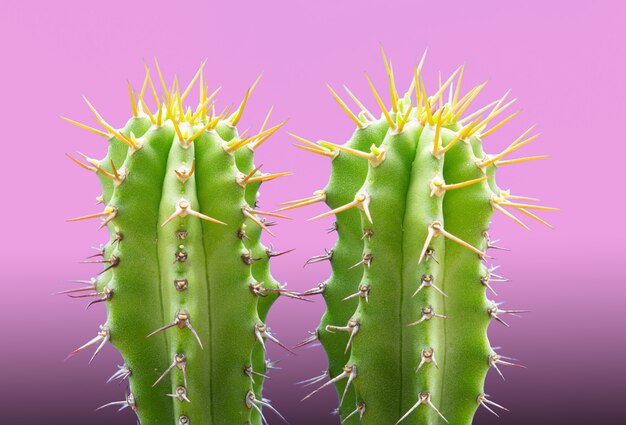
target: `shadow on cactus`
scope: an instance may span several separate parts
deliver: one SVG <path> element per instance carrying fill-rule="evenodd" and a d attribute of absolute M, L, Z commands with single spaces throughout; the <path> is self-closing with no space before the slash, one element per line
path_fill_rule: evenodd
<path fill-rule="evenodd" d="M 514 211 L 550 226 L 533 211 L 555 209 L 535 204 L 536 199 L 514 195 L 496 186 L 495 171 L 507 165 L 544 158 L 537 156 L 509 159 L 509 155 L 536 139 L 531 127 L 499 154 L 485 154 L 482 142 L 516 115 L 499 118 L 515 100 L 507 101 L 507 95 L 469 114 L 464 114 L 486 83 L 461 94 L 462 66 L 440 84 L 432 95 L 428 96 L 421 74 L 424 57 L 415 69 L 411 87 L 402 98 L 397 92 L 392 67 L 384 55 L 392 107 L 388 110 L 368 76 L 367 80 L 383 114 L 378 119 L 348 90 L 361 113 L 355 114 L 331 88 L 332 95 L 358 128 L 344 145 L 321 141 L 314 143 L 295 135 L 302 149 L 329 158 L 332 162 L 330 182 L 310 197 L 287 203 L 279 212 L 324 201 L 332 210 L 313 219 L 336 215 L 336 221 L 330 230 L 338 232 L 335 247 L 309 262 L 329 260 L 333 272 L 328 280 L 302 295 L 322 294 L 328 307 L 316 332 L 301 344 L 319 340 L 327 352 L 329 367 L 322 375 L 303 382 L 307 385 L 324 383 L 306 397 L 334 384 L 340 399 L 339 415 L 343 424 L 469 424 L 480 405 L 494 414 L 504 408 L 485 395 L 484 380 L 490 368 L 502 375 L 502 366 L 520 366 L 493 349 L 486 334 L 492 320 L 508 326 L 504 318 L 525 311 L 502 309 L 501 304 L 489 299 L 497 283 L 506 281 L 491 264 L 490 250 L 498 248 L 488 232 L 493 212 L 499 212 L 526 228 Z"/>
<path fill-rule="evenodd" d="M 295 297 L 272 277 L 269 271 L 269 258 L 282 254 L 260 244 L 261 229 L 271 233 L 266 217 L 285 218 L 279 214 L 264 212 L 257 208 L 258 189 L 261 183 L 290 173 L 264 174 L 254 164 L 254 152 L 285 123 L 267 128 L 271 110 L 258 133 L 251 136 L 239 135 L 236 127 L 257 81 L 247 92 L 239 107 L 232 111 L 232 105 L 216 115 L 214 99 L 219 89 L 209 93 L 201 68 L 184 91 L 180 92 L 177 80 L 168 89 L 156 63 L 163 94 L 158 94 L 148 69 L 140 92 L 136 93 L 129 87 L 133 116 L 122 129 L 115 129 L 86 101 L 103 131 L 67 119 L 68 121 L 108 139 L 108 152 L 101 161 L 82 155 L 84 162 L 70 156 L 74 162 L 97 175 L 101 182 L 103 211 L 69 220 L 101 219 L 100 228 L 108 228 L 110 239 L 87 263 L 103 263 L 104 269 L 82 287 L 62 292 L 73 297 L 93 299 L 90 304 L 106 304 L 107 319 L 95 337 L 69 355 L 94 347 L 93 359 L 108 341 L 117 347 L 126 362 L 109 380 L 128 380 L 129 387 L 125 399 L 101 406 L 134 409 L 142 425 L 173 424 L 262 424 L 264 410 L 277 412 L 261 394 L 262 381 L 273 364 L 264 357 L 265 344 L 269 340 L 284 347 L 265 324 L 268 310 L 279 294 Z M 199 103 L 195 109 L 185 106 L 185 100 L 197 82 L 199 86 Z"/>

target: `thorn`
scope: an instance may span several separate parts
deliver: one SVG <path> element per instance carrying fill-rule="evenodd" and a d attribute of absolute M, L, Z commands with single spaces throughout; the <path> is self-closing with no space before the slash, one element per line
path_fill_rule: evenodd
<path fill-rule="evenodd" d="M 192 162 L 191 168 L 187 168 L 185 165 L 181 165 L 178 169 L 175 169 L 175 173 L 181 183 L 185 184 L 188 180 L 193 174 L 195 170 L 195 158 Z"/>
<path fill-rule="evenodd" d="M 330 227 L 326 229 L 326 233 L 330 233 L 334 232 L 338 230 L 338 223 L 335 221 Z"/>
<path fill-rule="evenodd" d="M 187 359 L 185 355 L 180 353 L 174 355 L 173 361 L 169 367 L 165 370 L 155 382 L 151 387 L 155 387 L 166 376 L 176 367 L 182 372 L 184 385 L 186 387 L 188 386 L 187 381 L 187 372 L 186 374 Z"/>
<path fill-rule="evenodd" d="M 426 364 L 433 363 L 436 368 L 438 369 L 439 367 L 436 360 L 435 355 L 434 349 L 431 347 L 422 350 L 420 355 L 421 359 L 421 360 L 416 370 L 416 372 L 420 372 L 418 371 Z"/>
<path fill-rule="evenodd" d="M 130 83 L 127 79 L 127 86 L 129 94 L 131 106 L 133 117 L 137 117 L 138 116 L 137 107 L 137 103 L 136 105 L 134 94 Z"/>
<path fill-rule="evenodd" d="M 202 74 L 205 65 L 207 60 L 206 60 L 201 63 L 201 64 L 198 70 L 180 97 L 181 102 L 184 101 L 187 96 L 195 84 L 195 83 Z"/>
<path fill-rule="evenodd" d="M 319 141 L 319 145 L 326 148 L 330 150 L 329 146 L 337 150 L 345 152 L 364 159 L 368 160 L 370 164 L 374 167 L 378 166 L 384 161 L 386 154 L 385 150 L 377 148 L 373 143 L 370 148 L 370 154 L 359 150 L 353 149 L 344 145 L 340 145 L 325 141 Z"/>
<path fill-rule="evenodd" d="M 114 219 L 117 214 L 117 208 L 111 206 L 107 206 L 103 212 L 82 216 L 66 220 L 69 222 L 74 222 L 84 220 L 101 217 L 106 217 L 97 230 L 101 229 Z"/>
<path fill-rule="evenodd" d="M 259 135 L 258 141 L 255 137 L 254 142 L 255 143 L 253 143 L 249 145 L 252 150 L 255 150 L 271 137 L 274 133 L 284 126 L 288 121 L 288 118 L 277 125 L 266 130 L 264 130 L 268 133 L 264 135 Z"/>
<path fill-rule="evenodd" d="M 339 207 L 332 210 L 309 219 L 309 221 L 314 220 L 342 212 L 352 208 L 356 207 L 362 210 L 370 223 L 373 223 L 369 209 L 370 198 L 368 194 L 364 192 L 360 192 L 355 195 L 355 199 L 349 203 Z"/>
<path fill-rule="evenodd" d="M 230 120 L 231 124 L 234 126 L 236 126 L 241 118 L 249 97 L 252 93 L 256 87 L 262 76 L 262 74 L 260 74 L 252 85 L 247 91 L 238 109 L 233 115 Z"/>
<path fill-rule="evenodd" d="M 432 306 L 428 306 L 421 309 L 421 318 L 417 321 L 408 324 L 405 326 L 414 326 L 431 319 L 434 317 L 438 318 L 447 319 L 447 316 L 435 313 L 434 308 L 433 310 Z"/>
<path fill-rule="evenodd" d="M 339 105 L 342 109 L 356 125 L 359 128 L 364 128 L 365 124 L 354 114 L 341 98 L 332 88 L 328 83 L 326 85 L 335 100 Z"/>
<path fill-rule="evenodd" d="M 306 265 L 312 264 L 324 261 L 330 261 L 332 258 L 333 254 L 333 250 L 324 249 L 325 253 L 325 254 L 314 256 L 309 258 L 305 263 L 303 267 L 306 267 Z"/>
<path fill-rule="evenodd" d="M 265 374 L 260 373 L 253 370 L 252 366 L 248 365 L 244 367 L 244 374 L 248 376 L 250 379 L 253 385 L 255 385 L 254 377 L 255 375 L 261 377 L 265 379 L 270 379 L 270 376 Z"/>
<path fill-rule="evenodd" d="M 486 394 L 481 393 L 477 398 L 477 403 L 485 408 L 491 413 L 495 415 L 496 417 L 500 417 L 499 416 L 495 411 L 491 409 L 488 405 L 492 405 L 508 412 L 509 410 L 506 408 L 492 401 L 487 399 Z"/>
<path fill-rule="evenodd" d="M 187 395 L 187 391 L 185 387 L 183 386 L 177 386 L 175 392 L 172 394 L 166 394 L 167 396 L 175 398 L 180 401 L 185 401 L 189 403 L 191 403 Z"/>
<path fill-rule="evenodd" d="M 398 128 L 395 123 L 392 119 L 383 102 L 375 88 L 369 77 L 366 72 L 365 76 L 370 87 L 375 97 L 377 102 L 389 125 L 394 131 Z"/>
<path fill-rule="evenodd" d="M 528 129 L 505 149 L 497 155 L 489 156 L 485 157 L 484 159 L 477 162 L 477 164 L 482 170 L 498 161 L 502 160 L 504 157 L 508 155 L 539 137 L 541 133 L 538 133 L 526 139 L 522 140 L 527 134 L 531 132 L 534 127 L 534 125 Z"/>
<path fill-rule="evenodd" d="M 114 380 L 119 380 L 119 382 L 121 382 L 127 379 L 132 375 L 132 372 L 130 368 L 125 364 L 121 365 L 117 365 L 118 369 L 106 382 L 107 384 Z"/>
<path fill-rule="evenodd" d="M 286 423 L 288 423 L 284 417 L 269 403 L 269 400 L 265 399 L 260 400 L 256 399 L 255 395 L 253 390 L 251 390 L 247 393 L 246 400 L 246 405 L 249 409 L 254 408 L 258 412 L 261 417 L 262 421 L 265 425 L 268 425 L 267 421 L 264 416 L 262 412 L 261 407 L 266 407 L 277 415 Z"/>
<path fill-rule="evenodd" d="M 373 121 L 377 119 L 374 116 L 354 94 L 350 91 L 346 85 L 343 86 L 345 90 L 351 98 L 363 112 L 367 115 L 369 119 Z"/>
<path fill-rule="evenodd" d="M 189 215 L 211 222 L 224 225 L 228 225 L 226 223 L 203 214 L 192 209 L 189 201 L 184 198 L 182 198 L 177 202 L 175 212 L 162 223 L 161 228 L 176 218 L 179 217 L 183 218 Z"/>
<path fill-rule="evenodd" d="M 530 312 L 529 310 L 503 310 L 499 309 L 499 304 L 492 301 L 492 306 L 487 309 L 487 312 L 491 318 L 497 321 L 507 327 L 511 327 L 502 319 L 498 315 L 502 314 L 506 314 L 515 316 L 520 317 L 519 314 Z"/>
<path fill-rule="evenodd" d="M 500 166 L 512 164 L 525 162 L 537 160 L 542 159 L 546 159 L 550 157 L 547 155 L 537 155 L 535 156 L 525 157 L 507 160 L 501 160 L 495 161 L 495 165 L 499 167 Z"/>
<path fill-rule="evenodd" d="M 270 226 L 270 223 L 265 223 L 264 219 L 262 218 L 256 217 L 254 210 L 252 209 L 248 206 L 243 206 L 242 211 L 243 215 L 248 218 L 272 236 L 276 236 L 267 228 Z"/>
<path fill-rule="evenodd" d="M 478 178 L 469 180 L 462 182 L 451 184 L 446 184 L 442 177 L 438 174 L 431 180 L 430 185 L 431 190 L 430 197 L 435 196 L 440 197 L 445 194 L 446 191 L 451 190 L 462 188 L 484 181 L 490 177 L 485 176 Z"/>
<path fill-rule="evenodd" d="M 326 283 L 322 282 L 323 283 L 319 283 L 317 287 L 307 290 L 301 293 L 298 294 L 301 296 L 310 296 L 314 295 L 323 294 L 326 289 L 327 285 Z"/>
<path fill-rule="evenodd" d="M 486 132 L 481 134 L 480 136 L 482 140 L 497 130 L 509 121 L 519 114 L 522 111 L 516 111 L 507 117 L 502 120 L 496 125 Z"/>
<path fill-rule="evenodd" d="M 293 349 L 297 349 L 305 346 L 315 342 L 319 340 L 317 333 L 318 332 L 309 332 L 310 336 L 299 342 L 293 347 Z"/>
<path fill-rule="evenodd" d="M 76 126 L 86 130 L 103 137 L 108 138 L 112 136 L 110 134 L 101 131 L 89 126 L 63 116 L 60 118 Z"/>
<path fill-rule="evenodd" d="M 360 284 L 359 287 L 359 291 L 344 298 L 341 300 L 344 301 L 358 297 L 363 298 L 364 298 L 366 302 L 369 302 L 369 298 L 370 286 L 366 284 Z"/>
<path fill-rule="evenodd" d="M 304 387 L 310 386 L 322 381 L 327 378 L 329 378 L 329 374 L 328 370 L 324 370 L 321 375 L 315 377 L 300 381 L 296 382 L 296 385 L 301 385 Z"/>
<path fill-rule="evenodd" d="M 266 351 L 265 342 L 264 338 L 270 340 L 278 345 L 292 354 L 296 354 L 282 343 L 275 337 L 270 333 L 270 330 L 264 323 L 260 322 L 255 325 L 255 335 L 257 339 L 261 344 L 264 351 Z"/>
<path fill-rule="evenodd" d="M 434 281 L 433 276 L 429 274 L 424 274 L 421 279 L 421 283 L 420 285 L 415 292 L 414 291 L 413 298 L 418 293 L 424 288 L 432 287 L 434 289 L 438 292 L 445 297 L 447 297 L 447 295 L 439 288 L 435 285 L 433 281 Z"/>
<path fill-rule="evenodd" d="M 288 201 L 280 204 L 281 205 L 288 205 L 284 207 L 276 210 L 276 212 L 280 212 L 298 208 L 306 206 L 311 205 L 318 202 L 324 202 L 326 199 L 326 194 L 324 190 L 319 190 L 314 192 L 313 196 L 292 201 Z"/>
<path fill-rule="evenodd" d="M 393 69 L 391 65 L 388 61 L 384 52 L 382 45 L 381 46 L 381 52 L 386 70 L 387 75 L 388 79 L 388 83 L 390 92 L 390 97 L 392 105 L 392 110 L 396 113 L 398 112 L 397 108 L 398 98 L 398 94 L 396 89 L 395 80 L 393 72 Z"/>
<path fill-rule="evenodd" d="M 151 337 L 163 331 L 176 326 L 181 329 L 188 328 L 198 343 L 201 349 L 203 350 L 203 346 L 198 334 L 191 324 L 190 321 L 190 317 L 189 313 L 185 310 L 180 310 L 175 313 L 175 317 L 174 321 L 170 323 L 159 328 L 146 336 Z"/>
<path fill-rule="evenodd" d="M 331 379 L 303 398 L 301 401 L 303 401 L 307 399 L 324 388 L 329 386 L 345 378 L 348 378 L 348 385 L 347 383 L 340 402 L 340 406 L 341 405 L 345 396 L 347 389 L 352 381 L 356 375 L 356 366 L 344 366 L 342 373 Z"/>
<path fill-rule="evenodd" d="M 121 411 L 129 407 L 134 411 L 136 411 L 135 399 L 132 393 L 128 393 L 130 394 L 127 394 L 126 399 L 122 401 L 117 401 L 108 403 L 97 408 L 97 409 L 94 410 L 97 411 L 107 407 L 116 406 L 122 406 L 117 411 Z"/>
<path fill-rule="evenodd" d="M 345 348 L 344 353 L 346 355 L 350 347 L 354 336 L 355 336 L 358 331 L 360 327 L 359 321 L 354 319 L 348 321 L 347 326 L 340 326 L 328 325 L 324 328 L 327 332 L 334 333 L 333 331 L 345 331 L 350 334 L 349 339 Z"/>
<path fill-rule="evenodd" d="M 499 200 L 503 199 L 502 198 L 496 197 L 493 193 L 491 196 L 490 202 L 492 209 L 493 209 L 502 213 L 507 217 L 511 219 L 518 224 L 527 230 L 531 229 L 526 225 L 519 219 L 512 214 L 501 206 L 499 204 Z"/>
<path fill-rule="evenodd" d="M 99 353 L 102 349 L 106 343 L 110 341 L 110 331 L 107 325 L 101 325 L 97 336 L 90 340 L 86 343 L 81 346 L 70 353 L 68 355 L 65 360 L 69 359 L 81 351 L 92 346 L 97 345 L 96 349 L 89 361 L 89 365 Z"/>
<path fill-rule="evenodd" d="M 360 402 L 356 404 L 356 409 L 349 414 L 341 420 L 342 424 L 348 420 L 351 417 L 357 414 L 359 415 L 359 419 L 362 421 L 366 408 L 365 409 L 365 404 L 361 402 Z"/>
<path fill-rule="evenodd" d="M 448 423 L 448 421 L 442 414 L 433 404 L 431 400 L 431 394 L 427 392 L 420 392 L 418 395 L 418 399 L 416 403 L 410 408 L 408 412 L 397 421 L 395 425 L 397 425 L 410 415 L 411 413 L 421 405 L 426 405 L 433 409 L 441 419 Z"/>
<path fill-rule="evenodd" d="M 504 376 L 498 367 L 498 363 L 505 366 L 509 366 L 522 368 L 526 368 L 525 366 L 504 360 L 503 357 L 496 354 L 492 354 L 494 355 L 489 356 L 488 361 L 490 367 L 495 369 L 502 379 L 505 380 Z"/>
<path fill-rule="evenodd" d="M 275 251 L 272 244 L 270 243 L 269 247 L 265 251 L 268 257 L 271 258 L 281 256 L 285 254 L 287 254 L 294 251 L 296 249 L 295 248 L 283 251 Z"/>

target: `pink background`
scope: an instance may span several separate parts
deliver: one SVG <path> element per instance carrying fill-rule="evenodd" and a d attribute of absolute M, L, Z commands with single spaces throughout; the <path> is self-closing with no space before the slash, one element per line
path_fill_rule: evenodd
<path fill-rule="evenodd" d="M 83 304 L 49 294 L 68 287 L 65 280 L 89 277 L 97 268 L 78 264 L 105 235 L 95 232 L 96 222 L 66 223 L 67 218 L 96 211 L 97 179 L 70 163 L 63 154 L 80 150 L 98 158 L 104 154 L 105 142 L 58 119 L 61 114 L 89 123 L 91 116 L 80 95 L 87 95 L 111 123 L 120 127 L 130 114 L 124 80 L 141 85 L 143 62 L 157 55 L 169 80 L 175 71 L 186 82 L 205 58 L 211 87 L 222 85 L 221 106 L 237 101 L 261 70 L 265 73 L 242 123 L 257 128 L 270 104 L 275 106 L 274 120 L 291 118 L 285 129 L 309 138 L 343 142 L 354 128 L 323 87 L 326 81 L 338 89 L 345 83 L 374 110 L 375 104 L 362 75 L 366 69 L 380 88 L 386 83 L 378 45 L 382 42 L 394 64 L 400 88 L 408 86 L 413 66 L 428 46 L 427 83 L 432 87 L 439 69 L 447 76 L 458 64 L 466 64 L 466 83 L 490 82 L 478 104 L 493 100 L 510 87 L 524 113 L 485 142 L 490 153 L 502 148 L 530 124 L 536 123 L 543 136 L 522 154 L 549 154 L 552 159 L 501 169 L 499 184 L 563 209 L 542 215 L 557 227 L 553 232 L 533 222 L 531 233 L 497 216 L 493 234 L 514 252 L 497 254 L 502 270 L 515 283 L 500 285 L 500 297 L 509 307 L 534 310 L 522 320 L 513 318 L 511 330 L 496 326 L 489 332 L 495 344 L 530 367 L 526 370 L 507 370 L 507 382 L 490 375 L 487 388 L 495 400 L 512 409 L 499 423 L 610 423 L 619 406 L 618 394 L 625 394 L 624 287 L 624 144 L 621 127 L 624 120 L 625 8 L 623 2 L 524 1 L 422 2 L 327 1 L 181 2 L 141 0 L 132 2 L 6 1 L 0 7 L 2 154 L 1 262 L 0 415 L 5 423 L 135 423 L 131 412 L 93 411 L 96 406 L 123 397 L 124 387 L 104 383 L 120 357 L 110 346 L 89 368 L 87 354 L 63 363 L 66 353 L 94 335 L 105 314 L 99 306 L 85 313 Z M 276 248 L 297 250 L 273 262 L 274 275 L 298 291 L 311 287 L 328 276 L 327 264 L 301 268 L 305 259 L 334 243 L 324 230 L 328 223 L 304 220 L 325 208 L 317 207 L 292 213 L 294 219 L 277 227 Z M 337 423 L 329 414 L 336 402 L 331 389 L 304 404 L 298 401 L 306 392 L 292 383 L 317 374 L 325 367 L 323 350 L 313 347 L 286 359 L 267 387 L 267 394 L 293 424 Z M 267 185 L 263 192 L 263 207 L 274 208 L 282 201 L 307 195 L 325 184 L 330 162 L 292 148 L 292 140 L 282 131 L 258 154 L 267 171 L 295 170 L 295 175 Z M 324 307 L 322 301 L 306 305 L 286 298 L 277 304 L 270 317 L 271 327 L 290 346 L 313 330 Z M 278 350 L 270 348 L 272 358 L 286 357 Z M 496 420 L 481 413 L 481 424 Z"/>

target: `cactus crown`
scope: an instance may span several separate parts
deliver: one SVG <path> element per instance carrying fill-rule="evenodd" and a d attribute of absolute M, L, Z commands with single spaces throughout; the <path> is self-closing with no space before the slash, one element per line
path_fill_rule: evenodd
<path fill-rule="evenodd" d="M 260 424 L 264 420 L 262 407 L 275 410 L 261 395 L 261 387 L 268 368 L 264 353 L 266 339 L 281 344 L 264 322 L 268 309 L 280 293 L 293 297 L 269 273 L 269 258 L 282 254 L 262 245 L 260 239 L 261 230 L 271 231 L 265 217 L 285 217 L 260 210 L 257 205 L 258 190 L 261 183 L 290 173 L 265 174 L 254 165 L 253 152 L 285 123 L 268 128 L 269 114 L 258 133 L 248 137 L 239 134 L 236 127 L 257 81 L 250 88 L 237 108 L 227 107 L 216 115 L 214 99 L 219 89 L 210 94 L 200 68 L 189 85 L 181 92 L 177 80 L 168 88 L 157 65 L 162 94 L 158 94 L 148 69 L 140 92 L 136 93 L 129 87 L 133 115 L 123 128 L 117 129 L 105 121 L 91 103 L 87 102 L 103 131 L 65 119 L 107 139 L 109 147 L 105 159 L 97 160 L 83 155 L 84 161 L 69 157 L 83 168 L 95 173 L 101 181 L 103 211 L 69 220 L 102 219 L 100 228 L 108 228 L 110 239 L 89 262 L 102 263 L 105 267 L 82 287 L 63 292 L 75 297 L 89 297 L 106 305 L 107 319 L 95 337 L 74 351 L 71 356 L 90 347 L 96 347 L 92 360 L 108 341 L 115 345 L 125 360 L 112 379 L 128 380 L 129 388 L 124 400 L 103 405 L 134 409 L 142 424 Z M 196 108 L 185 107 L 185 100 L 195 83 L 199 83 L 199 102 Z M 150 95 L 156 104 L 152 109 L 146 104 Z"/>
<path fill-rule="evenodd" d="M 330 379 L 305 398 L 334 383 L 340 399 L 339 411 L 344 424 L 436 424 L 441 423 L 470 424 L 477 407 L 501 407 L 486 397 L 483 382 L 490 367 L 500 373 L 499 366 L 515 364 L 495 351 L 487 337 L 487 329 L 492 319 L 508 326 L 502 317 L 524 312 L 520 310 L 506 310 L 486 296 L 496 283 L 506 280 L 495 273 L 488 250 L 497 249 L 488 232 L 494 210 L 527 227 L 512 211 L 517 211 L 546 225 L 533 211 L 554 209 L 531 203 L 534 199 L 515 195 L 496 186 L 495 170 L 506 165 L 545 157 L 505 158 L 536 138 L 531 127 L 499 154 L 485 155 L 481 142 L 518 114 L 496 120 L 515 100 L 507 101 L 507 95 L 465 116 L 465 112 L 487 83 L 480 84 L 461 95 L 461 85 L 464 69 L 460 67 L 429 96 L 421 75 L 424 56 L 415 70 L 410 89 L 401 98 L 397 92 L 392 66 L 384 56 L 392 108 L 388 110 L 370 79 L 365 75 L 382 113 L 378 119 L 348 90 L 361 112 L 355 114 L 332 88 L 331 93 L 358 129 L 344 145 L 324 141 L 312 142 L 296 135 L 302 149 L 332 159 L 331 177 L 326 187 L 310 197 L 285 204 L 282 211 L 324 201 L 332 210 L 314 217 L 337 216 L 331 229 L 339 234 L 334 248 L 308 262 L 329 260 L 333 271 L 329 279 L 304 295 L 322 294 L 328 307 L 315 334 L 303 344 L 319 339 L 328 354 L 329 369 L 309 383 Z"/>

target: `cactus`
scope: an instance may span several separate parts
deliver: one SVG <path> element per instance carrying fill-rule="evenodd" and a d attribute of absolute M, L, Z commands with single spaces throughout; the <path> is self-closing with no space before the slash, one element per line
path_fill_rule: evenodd
<path fill-rule="evenodd" d="M 106 122 L 91 104 L 87 101 L 102 131 L 66 118 L 70 122 L 108 139 L 108 151 L 103 160 L 69 158 L 99 177 L 103 193 L 98 199 L 104 206 L 103 211 L 69 220 L 101 218 L 100 228 L 108 228 L 110 239 L 88 262 L 102 263 L 105 267 L 82 287 L 61 292 L 73 297 L 93 299 L 90 304 L 106 304 L 107 318 L 95 337 L 74 351 L 69 356 L 95 346 L 94 358 L 108 341 L 123 355 L 124 363 L 110 380 L 128 380 L 129 388 L 124 400 L 102 405 L 133 409 L 142 425 L 177 424 L 259 424 L 266 422 L 262 408 L 278 413 L 261 394 L 262 382 L 271 363 L 264 356 L 266 339 L 284 347 L 265 324 L 268 309 L 280 294 L 295 296 L 274 280 L 269 271 L 269 258 L 281 254 L 260 243 L 261 229 L 271 233 L 266 217 L 285 217 L 259 210 L 257 206 L 258 189 L 261 183 L 290 173 L 265 174 L 254 165 L 254 151 L 285 123 L 266 129 L 271 110 L 258 134 L 248 137 L 239 134 L 236 127 L 257 81 L 247 92 L 238 108 L 225 108 L 219 115 L 215 114 L 214 99 L 218 90 L 210 94 L 201 67 L 182 94 L 176 81 L 168 89 L 156 63 L 164 97 L 158 95 L 148 67 L 141 91 L 137 94 L 129 87 L 133 116 L 123 128 L 118 130 Z M 194 110 L 183 105 L 192 88 L 199 81 L 199 105 Z M 151 110 L 147 103 L 151 93 L 157 107 Z"/>
<path fill-rule="evenodd" d="M 496 185 L 495 170 L 505 165 L 544 158 L 540 156 L 512 159 L 504 158 L 536 138 L 529 129 L 498 155 L 484 154 L 481 142 L 516 115 L 512 114 L 493 125 L 497 117 L 513 103 L 504 97 L 472 113 L 463 115 L 485 84 L 478 85 L 461 96 L 462 66 L 438 86 L 434 94 L 428 97 L 421 74 L 424 57 L 414 71 L 411 87 L 402 98 L 397 92 L 392 67 L 383 54 L 388 77 L 392 107 L 388 111 L 367 74 L 367 80 L 383 113 L 378 120 L 348 89 L 348 94 L 362 111 L 355 115 L 331 87 L 332 95 L 358 128 L 344 146 L 320 140 L 315 143 L 295 135 L 302 149 L 332 159 L 330 183 L 311 197 L 287 203 L 280 212 L 323 201 L 332 209 L 313 219 L 336 215 L 337 243 L 325 255 L 312 258 L 310 262 L 330 260 L 332 277 L 302 295 L 322 294 L 328 307 L 318 328 L 304 343 L 319 340 L 328 354 L 329 368 L 323 375 L 304 382 L 311 384 L 330 379 L 306 397 L 334 384 L 339 395 L 339 414 L 343 424 L 470 424 L 479 405 L 494 413 L 502 407 L 485 395 L 484 379 L 491 368 L 501 375 L 501 366 L 520 366 L 496 352 L 488 340 L 487 329 L 493 320 L 508 326 L 502 316 L 519 314 L 524 310 L 506 310 L 488 297 L 494 283 L 506 280 L 494 272 L 488 251 L 498 248 L 489 237 L 489 224 L 495 210 L 527 228 L 512 210 L 548 225 L 532 211 L 555 209 L 534 204 L 535 199 L 514 195 Z"/>

